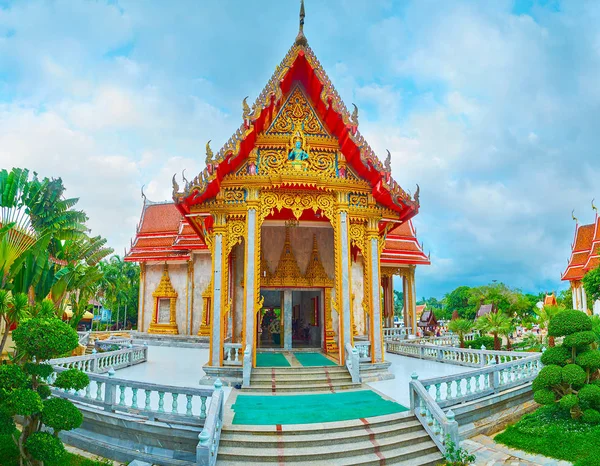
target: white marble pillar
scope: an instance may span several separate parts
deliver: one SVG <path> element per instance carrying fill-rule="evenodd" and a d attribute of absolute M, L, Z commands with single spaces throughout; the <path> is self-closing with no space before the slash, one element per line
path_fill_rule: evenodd
<path fill-rule="evenodd" d="M 583 284 L 581 285 L 582 303 L 582 310 L 587 313 L 588 309 L 587 302 L 587 296 Z"/>
<path fill-rule="evenodd" d="M 573 309 L 577 309 L 577 295 L 575 286 L 571 283 L 572 299 L 572 301 Z"/>
<path fill-rule="evenodd" d="M 246 221 L 247 229 L 246 227 L 247 235 L 245 242 L 246 247 L 245 254 L 245 263 L 244 278 L 245 282 L 244 289 L 244 319 L 245 324 L 244 331 L 244 342 L 245 346 L 251 343 L 253 352 L 255 352 L 255 343 L 254 339 L 256 319 L 255 314 L 255 308 L 258 298 L 256 295 L 256 281 L 255 272 L 257 229 L 256 221 L 257 213 L 255 208 L 249 208 L 247 214 Z"/>
<path fill-rule="evenodd" d="M 212 323 L 211 344 L 211 357 L 210 362 L 212 367 L 218 367 L 221 365 L 222 343 L 221 327 L 222 275 L 223 252 L 222 247 L 223 236 L 219 233 L 215 233 L 213 240 L 214 244 L 213 257 L 214 270 L 213 283 L 213 305 L 211 323 Z"/>
<path fill-rule="evenodd" d="M 284 294 L 283 301 L 283 312 L 284 334 L 284 350 L 292 350 L 292 289 L 287 289 L 282 293 Z"/>
<path fill-rule="evenodd" d="M 372 362 L 383 362 L 383 356 L 381 336 L 382 334 L 381 319 L 381 284 L 379 261 L 379 253 L 378 238 L 370 238 L 370 243 L 371 277 L 372 315 L 371 322 L 373 339 L 371 343 L 372 350 Z"/>
<path fill-rule="evenodd" d="M 351 298 L 349 260 L 350 256 L 349 252 L 348 229 L 348 223 L 347 212 L 342 211 L 339 213 L 340 237 L 341 271 L 341 284 L 342 296 L 336 297 L 338 305 L 341 309 L 341 316 L 343 335 L 343 341 L 340 346 L 342 350 L 340 354 L 345 355 L 345 350 L 346 344 L 352 344 L 352 330 L 350 308 Z"/>

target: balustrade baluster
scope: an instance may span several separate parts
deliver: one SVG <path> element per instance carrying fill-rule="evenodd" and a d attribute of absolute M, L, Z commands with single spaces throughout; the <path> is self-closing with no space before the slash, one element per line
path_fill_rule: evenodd
<path fill-rule="evenodd" d="M 192 395 L 188 394 L 186 394 L 187 403 L 186 406 L 186 415 L 188 416 L 192 416 Z"/>
<path fill-rule="evenodd" d="M 467 377 L 466 380 L 466 395 L 472 394 L 471 393 L 471 377 Z"/>
<path fill-rule="evenodd" d="M 102 401 L 102 386 L 103 382 L 99 381 L 97 381 L 96 384 L 96 401 Z"/>
<path fill-rule="evenodd" d="M 422 417 L 426 415 L 426 412 L 424 400 L 419 396 L 419 397 L 420 414 Z"/>
<path fill-rule="evenodd" d="M 177 414 L 178 412 L 178 398 L 179 394 L 177 393 L 172 393 L 172 412 L 173 414 Z"/>
<path fill-rule="evenodd" d="M 450 400 L 452 397 L 452 395 L 451 382 L 445 382 L 446 386 L 446 400 Z"/>
<path fill-rule="evenodd" d="M 132 403 L 131 407 L 134 409 L 136 409 L 138 408 L 137 403 L 137 397 L 138 389 L 136 388 L 132 388 Z"/>
<path fill-rule="evenodd" d="M 160 413 L 164 413 L 164 398 L 165 392 L 163 391 L 158 391 L 159 398 L 158 411 Z"/>
<path fill-rule="evenodd" d="M 145 389 L 145 405 L 144 409 L 148 412 L 151 408 L 151 400 L 150 398 L 151 394 L 151 390 L 147 389 Z"/>
<path fill-rule="evenodd" d="M 460 398 L 462 395 L 462 390 L 461 385 L 462 379 L 458 379 L 457 381 L 456 379 L 456 383 L 457 391 L 456 389 L 457 395 L 456 393 L 457 398 Z"/>
<path fill-rule="evenodd" d="M 437 383 L 435 384 L 436 392 L 436 402 L 442 401 L 441 400 L 441 383 Z"/>
<path fill-rule="evenodd" d="M 124 385 L 119 385 L 120 392 L 119 405 L 120 406 L 125 406 L 125 394 L 126 386 Z"/>
<path fill-rule="evenodd" d="M 88 399 L 92 398 L 91 397 L 91 382 L 89 382 L 85 389 L 85 393 L 84 397 Z"/>
<path fill-rule="evenodd" d="M 201 407 L 200 418 L 204 419 L 205 417 L 206 419 L 206 407 L 207 397 L 205 396 L 201 396 Z"/>

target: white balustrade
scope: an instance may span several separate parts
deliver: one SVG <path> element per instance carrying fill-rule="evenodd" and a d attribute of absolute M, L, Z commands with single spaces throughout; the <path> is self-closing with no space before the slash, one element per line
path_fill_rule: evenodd
<path fill-rule="evenodd" d="M 114 351 L 63 358 L 51 359 L 47 362 L 56 367 L 65 369 L 74 368 L 90 373 L 103 373 L 108 372 L 111 368 L 115 369 L 119 369 L 142 363 L 147 361 L 148 346 L 134 346 L 136 347 L 126 348 Z"/>
<path fill-rule="evenodd" d="M 243 366 L 242 387 L 249 387 L 250 385 L 251 375 L 253 362 L 252 355 L 252 344 L 247 344 L 244 351 L 243 360 Z"/>
<path fill-rule="evenodd" d="M 224 343 L 223 348 L 224 353 L 223 360 L 223 364 L 225 365 L 242 366 L 242 358 L 243 360 L 242 351 L 242 343 Z"/>
<path fill-rule="evenodd" d="M 396 327 L 392 328 L 384 328 L 383 331 L 384 341 L 396 341 L 403 340 L 407 339 L 409 333 L 409 329 L 402 327 Z"/>
<path fill-rule="evenodd" d="M 363 341 L 361 342 L 355 342 L 355 348 L 358 352 L 359 360 L 361 362 L 371 362 L 371 341 Z"/>
<path fill-rule="evenodd" d="M 345 354 L 346 366 L 352 378 L 352 383 L 360 383 L 360 362 L 359 351 L 357 347 L 352 347 L 348 342 L 345 347 Z"/>

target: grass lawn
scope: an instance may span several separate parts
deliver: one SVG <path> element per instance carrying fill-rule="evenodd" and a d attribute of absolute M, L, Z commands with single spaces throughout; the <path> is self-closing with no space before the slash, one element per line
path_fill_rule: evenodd
<path fill-rule="evenodd" d="M 551 405 L 550 407 L 542 407 L 533 413 L 524 416 L 515 424 L 509 427 L 503 432 L 495 437 L 496 442 L 522 450 L 572 462 L 577 466 L 593 466 L 600 465 L 600 426 L 595 426 L 572 420 L 569 414 L 560 411 Z"/>

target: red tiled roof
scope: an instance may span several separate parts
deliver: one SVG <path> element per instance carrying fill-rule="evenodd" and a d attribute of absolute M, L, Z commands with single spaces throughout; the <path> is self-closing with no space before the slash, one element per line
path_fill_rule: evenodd
<path fill-rule="evenodd" d="M 207 249 L 207 247 L 185 220 L 172 203 L 153 203 L 145 202 L 136 236 L 132 243 L 130 251 L 126 256 L 125 260 L 135 262 L 145 262 L 175 260 L 189 260 L 191 250 Z"/>
<path fill-rule="evenodd" d="M 381 255 L 381 262 L 385 264 L 407 264 L 430 265 L 430 261 L 428 256 L 424 252 L 416 237 L 416 232 L 410 220 L 393 227 L 387 234 L 384 248 Z"/>
<path fill-rule="evenodd" d="M 570 281 L 581 280 L 586 272 L 596 267 L 600 264 L 600 217 L 596 216 L 595 222 L 591 224 L 583 225 L 577 227 L 572 247 L 571 257 L 567 267 L 561 278 L 564 281 Z"/>

